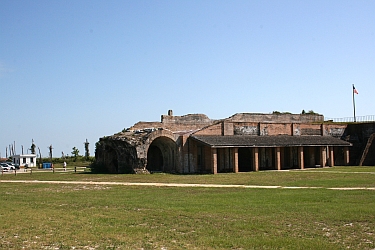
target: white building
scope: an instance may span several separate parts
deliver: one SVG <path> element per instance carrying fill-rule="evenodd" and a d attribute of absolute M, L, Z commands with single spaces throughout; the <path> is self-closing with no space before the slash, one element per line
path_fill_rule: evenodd
<path fill-rule="evenodd" d="M 36 154 L 23 154 L 21 155 L 16 155 L 12 156 L 13 162 L 15 164 L 19 164 L 20 167 L 24 167 L 27 163 L 28 167 L 35 167 L 36 165 Z"/>

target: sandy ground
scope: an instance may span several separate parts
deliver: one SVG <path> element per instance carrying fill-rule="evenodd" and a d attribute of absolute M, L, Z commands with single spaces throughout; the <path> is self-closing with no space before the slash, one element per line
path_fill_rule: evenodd
<path fill-rule="evenodd" d="M 123 182 L 106 182 L 84 181 L 41 181 L 35 180 L 31 181 L 25 180 L 0 180 L 0 183 L 35 183 L 58 184 L 66 184 L 101 185 L 105 185 L 112 186 L 110 185 L 125 186 L 145 186 L 168 187 L 190 187 L 223 188 L 240 188 L 273 189 L 318 189 L 341 190 L 370 190 L 375 191 L 375 187 L 339 187 L 341 188 L 335 187 L 330 188 L 328 187 L 304 187 L 282 186 L 273 186 L 251 185 L 231 185 L 209 184 L 191 184 L 169 183 L 145 183 Z"/>

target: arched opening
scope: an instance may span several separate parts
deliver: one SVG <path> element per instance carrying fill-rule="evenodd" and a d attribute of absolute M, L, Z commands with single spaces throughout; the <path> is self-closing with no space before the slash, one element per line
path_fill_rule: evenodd
<path fill-rule="evenodd" d="M 147 158 L 148 160 L 147 169 L 152 172 L 157 171 L 162 171 L 163 169 L 163 156 L 161 151 L 159 147 L 153 145 L 151 146 L 150 146 L 148 151 Z"/>
<path fill-rule="evenodd" d="M 118 162 L 117 153 L 112 147 L 106 146 L 104 152 L 104 161 L 107 168 L 110 173 L 118 173 Z"/>
<path fill-rule="evenodd" d="M 176 154 L 177 150 L 176 144 L 173 140 L 169 138 L 164 136 L 160 136 L 154 140 L 151 144 L 148 149 L 147 156 L 147 169 L 151 172 L 159 171 L 164 172 L 176 172 L 175 166 Z"/>

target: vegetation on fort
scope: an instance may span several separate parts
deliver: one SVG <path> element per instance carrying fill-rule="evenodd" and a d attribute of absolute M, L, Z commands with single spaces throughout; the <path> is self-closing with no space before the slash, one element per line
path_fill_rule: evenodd
<path fill-rule="evenodd" d="M 319 115 L 319 113 L 317 113 L 312 110 L 307 111 L 307 113 L 304 109 L 303 111 L 302 109 L 301 114 L 306 115 L 304 114 L 309 115 Z M 277 115 L 288 114 L 292 114 L 291 112 L 287 112 L 274 111 L 271 113 Z"/>
<path fill-rule="evenodd" d="M 232 174 L 204 175 L 180 175 L 162 174 L 140 175 L 108 175 L 61 173 L 28 173 L 15 175 L 7 174 L 0 176 L 0 180 L 50 180 L 81 181 L 77 184 L 66 182 L 60 184 L 42 183 L 10 183 L 0 182 L 0 219 L 0 249 L 183 249 L 375 249 L 375 189 L 338 190 L 330 188 L 349 187 L 374 188 L 375 167 L 336 167 L 320 169 L 285 171 L 268 171 Z M 265 185 L 287 186 L 290 188 L 232 188 L 129 186 L 91 184 L 95 181 L 112 182 L 214 183 L 219 184 Z M 300 189 L 294 187 L 314 187 Z"/>

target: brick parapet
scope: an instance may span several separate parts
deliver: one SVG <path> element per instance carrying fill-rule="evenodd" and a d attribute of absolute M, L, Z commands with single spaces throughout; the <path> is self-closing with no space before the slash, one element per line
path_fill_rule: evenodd
<path fill-rule="evenodd" d="M 268 114 L 248 113 L 238 113 L 226 119 L 227 121 L 236 122 L 261 122 L 266 123 L 264 122 L 271 123 L 304 123 L 319 122 L 323 122 L 324 120 L 324 116 L 319 114 Z"/>
<path fill-rule="evenodd" d="M 205 127 L 205 128 L 194 133 L 196 135 L 222 135 L 222 123 L 216 123 L 216 124 L 209 126 Z"/>

